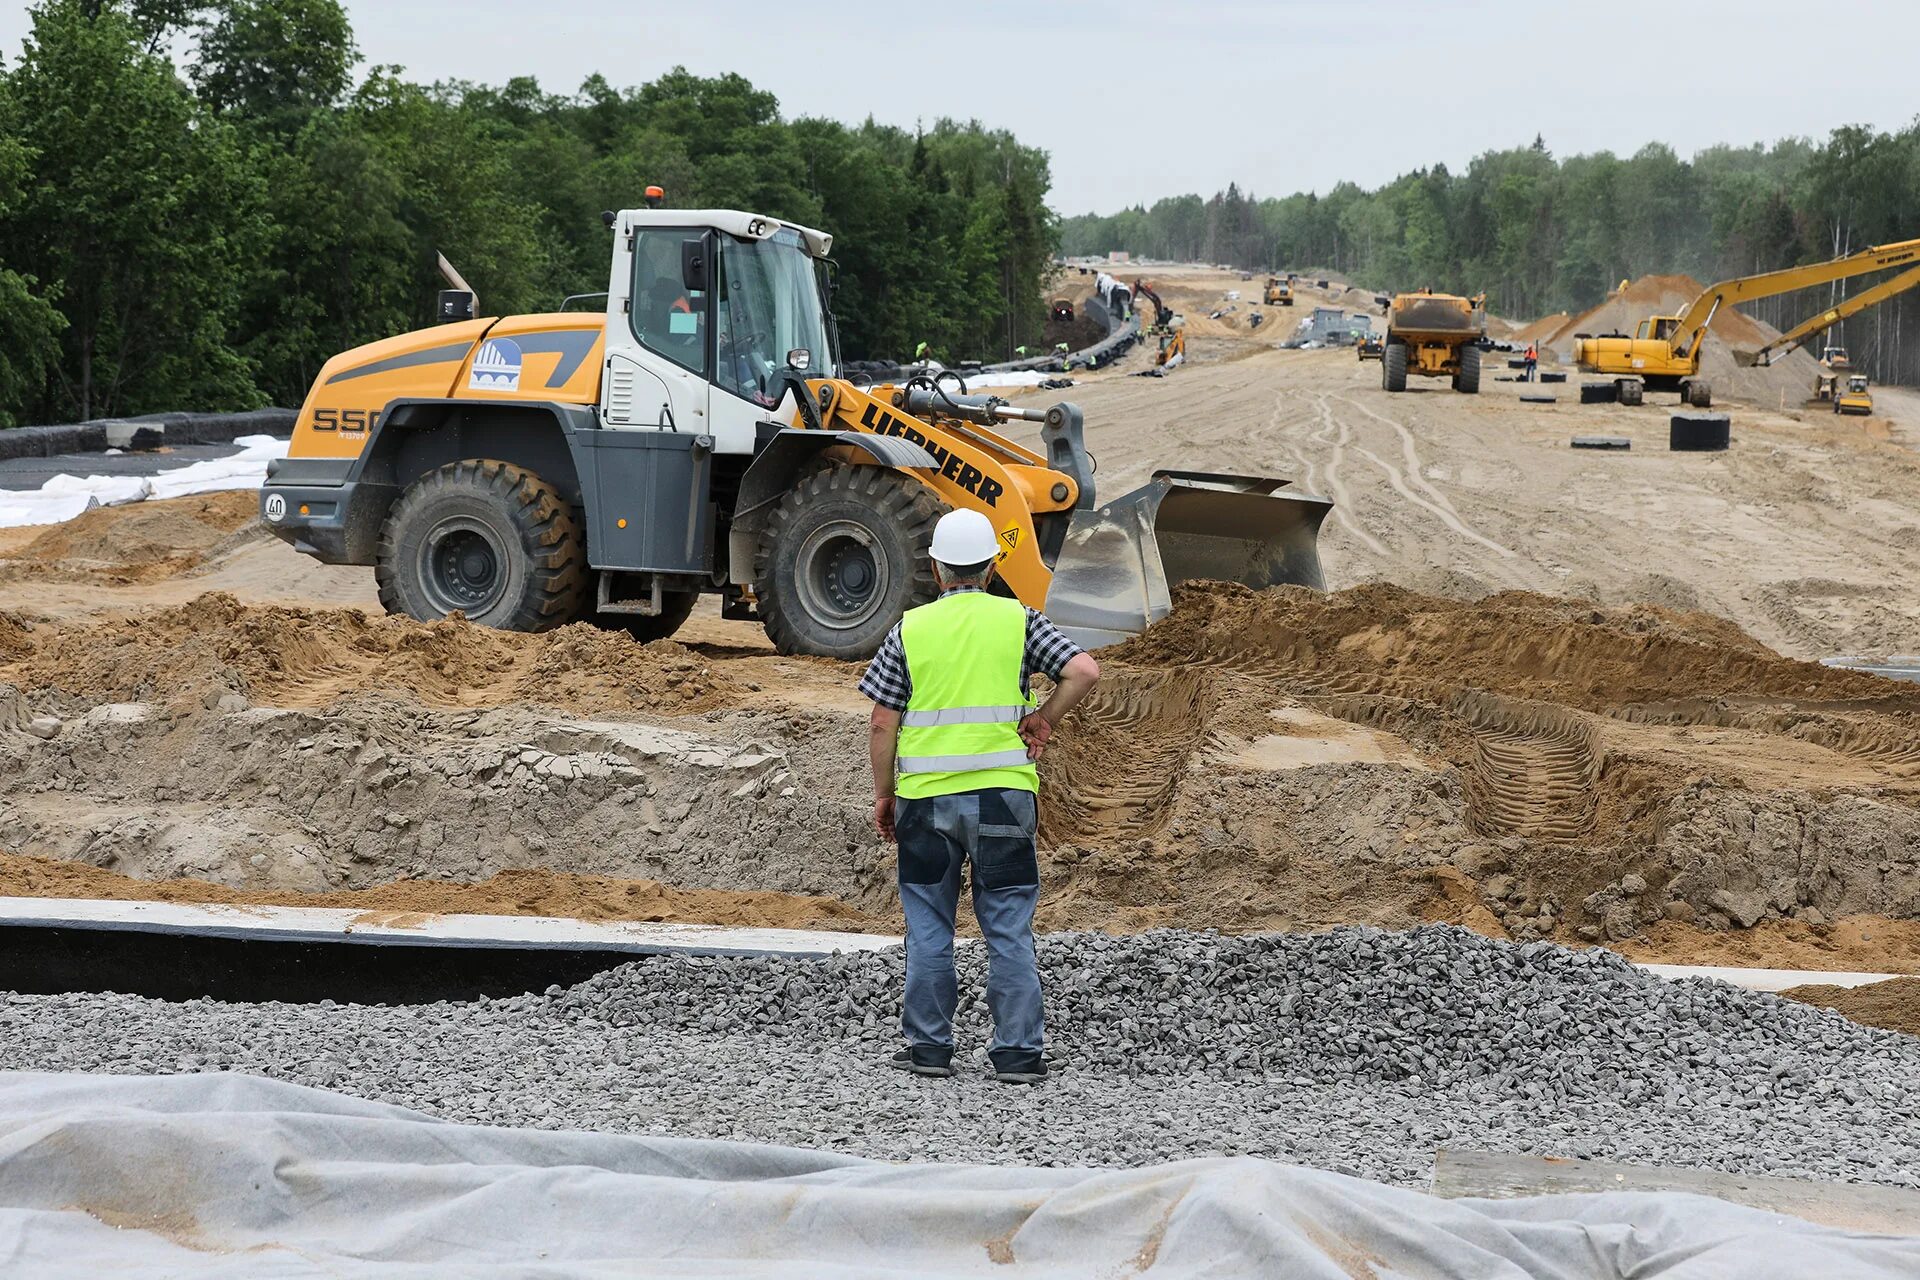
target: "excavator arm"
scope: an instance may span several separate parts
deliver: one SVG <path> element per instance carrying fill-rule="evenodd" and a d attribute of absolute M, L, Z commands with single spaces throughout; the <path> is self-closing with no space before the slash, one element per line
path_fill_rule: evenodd
<path fill-rule="evenodd" d="M 1765 366 L 1770 365 L 1775 354 L 1793 350 L 1815 335 L 1848 318 L 1920 285 L 1920 266 L 1915 266 L 1807 319 L 1752 353 L 1735 353 L 1740 362 Z"/>
<path fill-rule="evenodd" d="M 1670 338 L 1674 353 L 1689 360 L 1696 359 L 1707 329 L 1717 311 L 1721 308 L 1920 261 L 1920 238 L 1873 247 L 1841 258 L 1718 282 L 1703 290 L 1681 317 Z"/>

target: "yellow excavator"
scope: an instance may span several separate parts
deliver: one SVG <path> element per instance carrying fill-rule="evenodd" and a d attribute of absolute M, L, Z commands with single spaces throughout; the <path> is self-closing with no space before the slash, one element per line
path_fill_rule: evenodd
<path fill-rule="evenodd" d="M 1850 310 L 1834 309 L 1834 320 L 1821 321 L 1826 312 L 1791 331 L 1796 342 L 1920 282 L 1920 240 L 1909 240 L 1875 247 L 1833 260 L 1726 280 L 1707 286 L 1681 316 L 1651 316 L 1639 323 L 1634 337 L 1583 337 L 1576 342 L 1575 361 L 1583 372 L 1614 376 L 1621 384 L 1621 403 L 1640 403 L 1641 388 L 1679 392 L 1683 402 L 1698 408 L 1711 405 L 1711 385 L 1699 376 L 1700 354 L 1708 329 L 1720 308 L 1914 263 L 1906 272 L 1849 301 Z M 1761 350 L 1768 355 L 1789 345 L 1784 336 Z M 1760 352 L 1747 357 L 1757 361 Z"/>
<path fill-rule="evenodd" d="M 346 350 L 323 365 L 298 415 L 288 456 L 273 463 L 260 497 L 263 520 L 282 539 L 325 562 L 371 566 L 387 610 L 433 620 L 457 612 L 481 624 L 531 632 L 590 618 L 650 640 L 674 634 L 702 594 L 718 594 L 724 616 L 758 620 L 779 651 L 855 659 L 872 653 L 904 610 L 934 596 L 928 551 L 935 520 L 960 506 L 986 513 L 1000 535 L 1000 582 L 1084 645 L 1104 645 L 1140 631 L 1169 610 L 1171 587 L 1193 578 L 1324 587 L 1316 539 L 1331 502 L 1288 489 L 1286 479 L 1164 470 L 1124 495 L 1098 492 L 1080 410 L 1068 402 L 1033 408 L 968 391 L 951 372 L 873 387 L 839 376 L 827 233 L 736 210 L 668 210 L 650 188 L 647 208 L 606 213 L 612 262 L 604 311 L 482 317 L 473 290 L 444 261 L 439 326 Z M 1007 423 L 1039 428 L 1035 448 L 1000 434 Z"/>

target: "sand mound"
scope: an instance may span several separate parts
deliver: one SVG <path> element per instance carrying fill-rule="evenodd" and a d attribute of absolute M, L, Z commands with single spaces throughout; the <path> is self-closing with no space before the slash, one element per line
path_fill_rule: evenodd
<path fill-rule="evenodd" d="M 1385 584 L 1370 584 L 1326 596 L 1294 588 L 1257 592 L 1242 586 L 1212 583 L 1180 587 L 1170 616 L 1112 652 L 1119 661 L 1151 666 L 1227 666 L 1285 676 L 1337 692 L 1414 694 L 1467 687 L 1590 710 L 1676 699 L 1768 695 L 1872 702 L 1876 707 L 1920 711 L 1920 688 L 1776 655 L 1723 618 L 1641 604 L 1610 607 L 1524 592 L 1504 592 L 1471 602 L 1418 594 Z"/>
<path fill-rule="evenodd" d="M 233 491 L 89 510 L 72 520 L 52 526 L 14 554 L 14 558 L 46 561 L 83 560 L 119 565 L 135 565 L 207 552 L 257 517 L 257 497 L 252 491 Z"/>
<path fill-rule="evenodd" d="M 403 691 L 433 706 L 492 706 L 524 701 L 588 712 L 624 711 L 681 712 L 702 710 L 738 696 L 739 687 L 686 647 L 668 640 L 643 646 L 624 634 L 580 623 L 538 636 L 507 633 L 453 620 L 425 624 L 401 617 L 372 618 L 358 610 L 319 610 L 243 605 L 231 595 L 210 592 L 184 605 L 104 622 L 41 625 L 22 633 L 20 620 L 0 616 L 0 634 L 11 649 L 31 648 L 0 669 L 0 677 L 28 690 L 50 688 L 89 701 L 211 701 L 228 692 L 281 706 L 314 706 L 365 688 Z"/>
<path fill-rule="evenodd" d="M 1824 984 L 1805 985 L 1783 992 L 1786 997 L 1834 1010 L 1859 1023 L 1920 1036 L 1920 978 L 1904 977 L 1859 987 L 1847 988 Z"/>
<path fill-rule="evenodd" d="M 1735 359 L 1734 351 L 1751 352 L 1780 335 L 1778 330 L 1732 307 L 1722 307 L 1714 318 L 1702 350 L 1701 372 L 1712 384 L 1716 397 L 1748 400 L 1762 404 L 1799 406 L 1813 389 L 1817 365 L 1812 357 L 1800 350 L 1775 355 L 1775 363 L 1766 368 L 1744 367 Z M 1681 315 L 1705 287 L 1688 275 L 1644 276 L 1591 309 L 1566 319 L 1545 336 L 1532 335 L 1564 361 L 1573 361 L 1576 336 L 1632 335 L 1641 321 L 1652 315 Z"/>

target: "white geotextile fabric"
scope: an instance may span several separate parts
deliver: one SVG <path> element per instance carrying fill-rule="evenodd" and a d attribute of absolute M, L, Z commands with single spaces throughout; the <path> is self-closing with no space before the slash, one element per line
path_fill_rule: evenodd
<path fill-rule="evenodd" d="M 196 462 L 152 476 L 97 475 L 77 476 L 63 473 L 46 480 L 38 490 L 14 491 L 0 490 L 0 527 L 62 523 L 95 506 L 119 505 L 143 500 L 236 489 L 258 489 L 265 481 L 268 460 L 287 455 L 290 441 L 263 435 L 236 437 L 240 451 L 230 456 Z"/>
<path fill-rule="evenodd" d="M 1699 1196 L 1633 1193 L 1451 1202 L 1324 1172 L 1245 1158 L 1196 1160 L 1129 1171 L 877 1163 L 820 1152 L 722 1142 L 462 1126 L 376 1103 L 249 1076 L 209 1074 L 162 1077 L 0 1073 L 0 1274 L 39 1277 L 424 1277 L 738 1277 L 744 1280 L 851 1280 L 906 1274 L 925 1280 L 953 1277 L 1287 1277 L 1292 1280 L 1450 1276 L 1543 1280 L 1840 1277 L 1887 1280 L 1920 1274 L 1920 1239 L 1853 1235 Z"/>

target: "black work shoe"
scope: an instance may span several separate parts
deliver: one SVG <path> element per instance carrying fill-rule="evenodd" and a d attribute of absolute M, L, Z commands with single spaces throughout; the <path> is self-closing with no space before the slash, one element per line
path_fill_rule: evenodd
<path fill-rule="evenodd" d="M 951 1064 L 952 1052 L 950 1047 L 927 1045 L 915 1045 L 898 1051 L 887 1062 L 891 1067 L 930 1077 L 948 1077 L 955 1073 Z"/>
<path fill-rule="evenodd" d="M 993 1058 L 993 1073 L 995 1081 L 1012 1084 L 1036 1084 L 1045 1082 L 1048 1078 L 1048 1065 L 1042 1053 L 1005 1053 Z"/>

